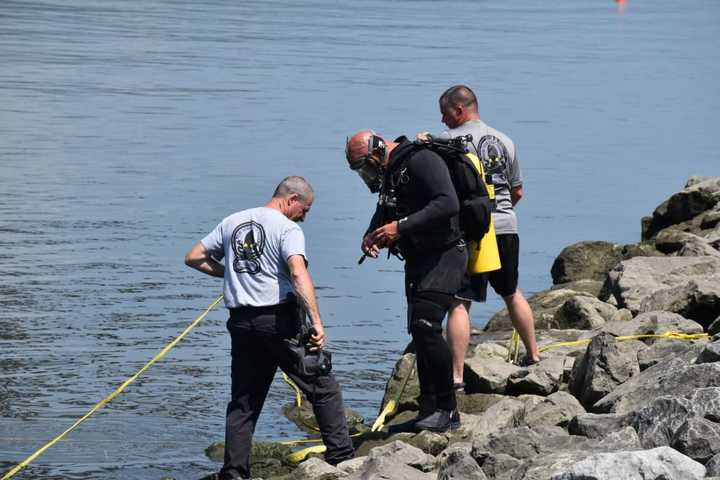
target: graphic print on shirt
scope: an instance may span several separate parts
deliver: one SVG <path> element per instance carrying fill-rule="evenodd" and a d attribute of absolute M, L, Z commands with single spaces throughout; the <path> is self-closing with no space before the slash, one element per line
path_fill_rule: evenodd
<path fill-rule="evenodd" d="M 262 225 L 254 221 L 248 221 L 237 226 L 233 232 L 231 238 L 231 243 L 235 258 L 233 262 L 233 268 L 236 273 L 248 273 L 252 275 L 257 274 L 260 270 L 260 266 L 259 259 L 262 255 L 266 244 L 266 236 L 265 231 Z"/>
<path fill-rule="evenodd" d="M 478 156 L 483 163 L 486 173 L 489 177 L 493 185 L 498 186 L 509 184 L 506 174 L 509 160 L 509 155 L 507 149 L 500 139 L 492 135 L 485 135 L 479 141 L 476 148 Z"/>

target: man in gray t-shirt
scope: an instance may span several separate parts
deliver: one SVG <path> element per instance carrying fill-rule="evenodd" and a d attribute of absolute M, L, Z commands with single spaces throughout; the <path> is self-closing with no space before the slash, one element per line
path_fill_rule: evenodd
<path fill-rule="evenodd" d="M 536 363 L 540 359 L 534 331 L 534 321 L 532 311 L 526 299 L 518 288 L 519 237 L 514 207 L 523 195 L 522 179 L 515 146 L 508 136 L 488 126 L 480 119 L 476 96 L 467 86 L 458 85 L 450 88 L 441 95 L 439 103 L 443 123 L 449 128 L 440 134 L 439 138 L 452 138 L 462 135 L 471 134 L 473 138 L 471 152 L 477 154 L 493 183 L 496 199 L 496 210 L 492 214 L 502 266 L 500 270 L 489 273 L 488 279 L 492 287 L 505 301 L 512 322 L 524 343 L 527 354 L 521 363 L 526 364 Z M 463 366 L 470 335 L 469 318 L 470 301 L 459 299 L 448 317 L 448 339 L 453 355 L 453 374 L 455 384 L 459 390 L 463 388 Z M 476 298 L 485 298 L 485 282 L 477 283 L 482 292 L 476 292 Z"/>
<path fill-rule="evenodd" d="M 307 269 L 304 234 L 296 222 L 303 221 L 312 204 L 314 195 L 311 186 L 301 177 L 287 177 L 278 185 L 272 198 L 265 206 L 241 211 L 226 218 L 186 254 L 185 261 L 187 265 L 209 275 L 224 278 L 224 301 L 231 314 L 227 326 L 231 336 L 231 399 L 227 406 L 224 466 L 220 472 L 210 477 L 221 480 L 251 477 L 250 456 L 253 432 L 269 388 L 278 366 L 286 373 L 311 401 L 327 450 L 325 458 L 332 465 L 353 457 L 354 452 L 348 433 L 340 387 L 330 370 L 312 371 L 298 361 L 304 357 L 302 345 L 293 344 L 305 315 L 298 315 L 299 307 L 310 317 L 311 327 L 306 355 L 318 355 L 325 342 L 324 330 L 317 305 L 314 287 Z M 224 258 L 225 264 L 218 262 Z"/>

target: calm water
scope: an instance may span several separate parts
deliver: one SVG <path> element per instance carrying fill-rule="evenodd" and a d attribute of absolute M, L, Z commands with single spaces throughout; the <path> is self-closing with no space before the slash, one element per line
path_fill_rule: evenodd
<path fill-rule="evenodd" d="M 694 174 L 719 174 L 716 113 L 720 108 L 720 1 L 630 1 L 622 11 L 613 1 L 332 2 L 230 1 L 0 0 L 0 410 L 0 471 L 10 467 L 70 425 L 156 353 L 220 293 L 220 281 L 193 272 L 181 262 L 185 251 L 230 212 L 264 203 L 282 176 L 304 174 L 316 187 L 316 203 L 305 225 L 311 269 L 348 406 L 373 419 L 390 369 L 405 344 L 401 265 L 395 260 L 357 263 L 359 242 L 375 200 L 344 166 L 344 136 L 370 126 L 389 136 L 441 128 L 436 98 L 447 86 L 464 82 L 477 90 L 483 119 L 516 139 L 523 170 L 526 196 L 518 208 L 522 238 L 521 285 L 529 293 L 549 287 L 551 261 L 565 245 L 584 239 L 636 242 L 641 218 Z M 202 455 L 209 442 L 222 439 L 229 359 L 224 312 L 219 308 L 144 378 L 15 478 L 122 479 L 195 478 L 218 467 Z M 272 388 L 256 437 L 279 440 L 301 436 L 278 412 L 292 396 L 279 379 Z M 501 304 L 495 299 L 473 309 L 475 325 L 482 326 Z"/>

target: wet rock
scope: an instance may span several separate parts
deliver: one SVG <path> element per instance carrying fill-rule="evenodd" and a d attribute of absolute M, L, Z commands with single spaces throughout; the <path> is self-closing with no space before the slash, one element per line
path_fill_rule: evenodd
<path fill-rule="evenodd" d="M 584 241 L 565 247 L 554 261 L 551 270 L 554 285 L 583 279 L 603 280 L 606 273 L 622 260 L 622 246 L 602 241 Z"/>
<path fill-rule="evenodd" d="M 584 355 L 575 361 L 568 384 L 569 391 L 578 398 L 581 404 L 589 408 L 600 399 L 611 392 L 619 385 L 641 371 L 637 362 L 637 349 L 632 342 L 617 342 L 611 334 L 601 333 L 592 339 Z"/>
<path fill-rule="evenodd" d="M 347 478 L 348 474 L 335 467 L 330 465 L 318 458 L 310 458 L 300 464 L 296 470 L 292 474 L 291 479 L 296 480 L 314 479 L 321 480 L 338 480 Z"/>
<path fill-rule="evenodd" d="M 657 292 L 669 289 L 680 289 L 693 281 L 698 282 L 704 279 L 716 279 L 720 271 L 720 258 L 714 257 L 637 257 L 622 262 L 608 273 L 608 277 L 600 300 L 607 300 L 608 295 L 613 295 L 621 308 L 627 308 L 635 314 L 645 311 L 650 311 L 651 303 L 643 306 L 643 302 Z"/>
<path fill-rule="evenodd" d="M 625 413 L 642 408 L 654 399 L 670 392 L 680 396 L 690 393 L 699 388 L 710 387 L 720 384 L 720 363 L 711 363 L 695 365 L 687 363 L 684 359 L 674 358 L 665 362 L 661 362 L 634 376 L 597 402 L 592 409 L 595 413 Z"/>
<path fill-rule="evenodd" d="M 670 445 L 677 450 L 687 456 L 701 463 L 705 463 L 716 454 L 720 452 L 720 426 L 716 423 L 701 417 L 694 417 L 685 421 L 676 432 Z"/>
<path fill-rule="evenodd" d="M 566 289 L 556 289 L 538 292 L 527 299 L 534 316 L 536 329 L 541 329 L 554 328 L 554 317 L 555 313 L 565 301 L 574 296 L 580 296 L 595 297 L 588 293 L 575 291 Z M 511 331 L 513 328 L 506 308 L 493 315 L 485 328 L 486 331 Z"/>
<path fill-rule="evenodd" d="M 590 438 L 597 439 L 601 439 L 606 437 L 613 432 L 618 431 L 629 425 L 631 418 L 626 414 L 604 414 L 582 413 L 572 418 L 568 426 L 568 430 L 571 435 L 581 435 Z"/>
<path fill-rule="evenodd" d="M 565 359 L 560 357 L 544 359 L 539 363 L 512 373 L 508 378 L 507 389 L 507 393 L 513 395 L 530 394 L 546 396 L 558 390 L 563 378 Z"/>
<path fill-rule="evenodd" d="M 296 401 L 286 404 L 283 408 L 283 414 L 291 421 L 304 431 L 311 434 L 316 434 L 319 429 L 312 405 L 305 395 L 301 395 L 301 402 L 299 408 Z M 365 429 L 364 424 L 364 417 L 350 409 L 346 407 L 345 412 L 346 420 L 350 431 L 361 431 Z"/>
<path fill-rule="evenodd" d="M 447 457 L 441 462 L 437 478 L 437 480 L 487 480 L 487 477 L 473 457 L 466 450 L 455 449 L 448 453 Z"/>
<path fill-rule="evenodd" d="M 418 397 L 420 396 L 419 383 L 415 366 L 415 355 L 411 353 L 406 353 L 397 361 L 393 370 L 391 377 L 387 382 L 379 413 L 388 401 L 398 399 L 397 403 L 396 414 L 408 410 L 419 410 Z M 398 397 L 401 391 L 403 396 Z"/>
<path fill-rule="evenodd" d="M 668 447 L 660 447 L 655 449 L 625 452 L 600 453 L 591 455 L 552 475 L 551 480 L 602 480 L 629 479 L 634 478 L 652 480 L 680 479 L 687 480 L 701 480 L 705 475 L 705 467 L 701 464 Z"/>
<path fill-rule="evenodd" d="M 570 328 L 581 329 L 595 329 L 600 327 L 607 322 L 612 320 L 619 310 L 615 307 L 595 298 L 580 296 L 569 298 L 555 313 L 554 320 L 554 327 L 564 329 Z"/>
<path fill-rule="evenodd" d="M 565 426 L 569 423 L 571 419 L 580 414 L 585 413 L 585 409 L 581 405 L 576 398 L 566 392 L 555 392 L 547 397 L 539 404 L 525 412 L 524 421 L 529 427 L 534 428 L 541 426 Z"/>
<path fill-rule="evenodd" d="M 283 475 L 290 473 L 295 467 L 288 462 L 287 457 L 293 452 L 288 446 L 273 442 L 264 442 L 254 441 L 252 445 L 251 458 L 251 468 L 254 475 L 258 477 L 267 477 Z M 204 450 L 206 455 L 210 460 L 217 462 L 222 462 L 224 457 L 224 442 L 214 442 Z"/>
<path fill-rule="evenodd" d="M 486 358 L 474 357 L 466 360 L 465 365 L 464 376 L 466 385 L 465 390 L 468 393 L 496 393 L 500 394 L 504 393 L 507 385 L 508 379 L 511 375 L 521 368 L 502 359 L 494 358 Z"/>

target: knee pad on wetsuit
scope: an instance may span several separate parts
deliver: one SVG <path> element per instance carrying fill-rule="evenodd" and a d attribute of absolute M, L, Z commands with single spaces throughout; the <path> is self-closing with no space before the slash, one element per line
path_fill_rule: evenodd
<path fill-rule="evenodd" d="M 409 308 L 409 316 L 408 329 L 411 334 L 433 333 L 442 332 L 442 322 L 448 309 L 451 299 L 448 295 L 427 292 L 421 292 L 415 295 Z"/>

